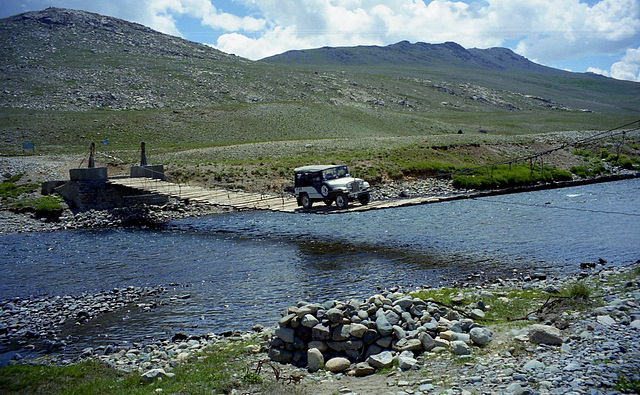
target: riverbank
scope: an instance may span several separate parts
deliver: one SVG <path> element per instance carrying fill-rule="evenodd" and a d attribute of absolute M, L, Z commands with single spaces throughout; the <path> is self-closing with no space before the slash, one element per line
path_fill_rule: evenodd
<path fill-rule="evenodd" d="M 93 228 L 125 226 L 152 227 L 177 219 L 217 214 L 231 211 L 230 207 L 218 206 L 197 202 L 187 202 L 172 198 L 168 203 L 160 206 L 148 205 L 140 205 L 109 210 L 92 210 L 75 214 L 66 208 L 57 221 L 39 219 L 32 213 L 17 213 L 6 210 L 0 211 L 0 234 L 53 231 L 67 229 Z M 527 192 L 540 190 L 561 188 L 639 178 L 640 173 L 632 171 L 622 171 L 618 174 L 562 182 L 542 183 L 536 185 L 481 191 L 454 188 L 451 180 L 435 178 L 415 179 L 383 183 L 372 190 L 372 201 L 394 200 L 399 201 L 420 198 L 432 198 L 438 201 L 444 201 Z"/>
<path fill-rule="evenodd" d="M 413 290 L 386 290 L 379 296 L 396 301 L 408 292 L 465 310 L 470 305 L 484 305 L 485 318 L 475 320 L 492 331 L 492 340 L 483 347 L 474 346 L 470 355 L 456 356 L 447 345 L 414 355 L 412 364 L 398 364 L 399 352 L 394 352 L 394 366 L 359 378 L 355 374 L 355 363 L 336 373 L 321 369 L 312 374 L 304 367 L 272 362 L 267 358 L 267 348 L 275 328 L 255 327 L 253 333 L 230 332 L 221 334 L 189 335 L 178 333 L 167 339 L 85 349 L 74 357 L 53 353 L 37 363 L 48 365 L 66 365 L 83 361 L 98 360 L 114 369 L 126 372 L 127 382 L 144 383 L 144 392 L 176 391 L 175 383 L 191 382 L 189 388 L 225 389 L 233 393 L 363 394 L 500 393 L 528 394 L 615 393 L 624 389 L 637 389 L 640 384 L 640 262 L 620 267 L 599 266 L 574 276 L 559 278 L 533 277 L 472 284 L 468 287 Z M 241 351 L 219 368 L 228 371 L 211 373 L 225 375 L 224 387 L 187 376 L 231 348 Z M 7 367 L 0 370 L 1 384 L 18 378 L 6 377 Z M 455 325 L 455 320 L 440 321 L 450 332 Z M 537 331 L 542 324 L 546 333 L 541 337 Z M 2 393 L 14 393 L 5 386 Z M 116 392 L 128 392 L 122 387 Z"/>
<path fill-rule="evenodd" d="M 75 214 L 66 208 L 58 221 L 49 221 L 37 218 L 31 213 L 17 213 L 5 210 L 0 211 L 0 234 L 35 232 L 45 232 L 69 229 L 96 228 L 128 226 L 151 227 L 176 219 L 216 214 L 229 211 L 226 208 L 193 202 L 187 204 L 181 201 L 173 199 L 168 203 L 162 206 L 142 205 L 110 210 L 92 210 Z"/>

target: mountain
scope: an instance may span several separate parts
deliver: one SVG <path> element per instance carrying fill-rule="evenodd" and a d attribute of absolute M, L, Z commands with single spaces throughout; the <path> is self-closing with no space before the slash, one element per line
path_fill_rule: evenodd
<path fill-rule="evenodd" d="M 17 142 L 31 140 L 39 146 L 66 147 L 85 145 L 80 139 L 99 141 L 108 135 L 110 147 L 130 148 L 144 139 L 166 147 L 184 148 L 260 141 L 410 136 L 455 133 L 460 129 L 505 134 L 516 134 L 558 130 L 607 129 L 632 120 L 640 111 L 640 84 L 588 74 L 571 73 L 539 65 L 504 48 L 466 49 L 455 43 L 434 44 L 401 42 L 384 47 L 368 46 L 291 51 L 258 61 L 252 61 L 122 20 L 78 10 L 51 8 L 0 19 L 0 152 L 20 152 Z"/>
<path fill-rule="evenodd" d="M 450 41 L 442 44 L 414 43 L 403 41 L 389 46 L 363 46 L 334 48 L 328 47 L 305 50 L 294 50 L 260 60 L 268 64 L 293 67 L 303 67 L 327 70 L 346 70 L 356 73 L 370 73 L 412 77 L 427 76 L 451 82 L 471 83 L 497 90 L 504 90 L 539 96 L 577 108 L 586 108 L 598 111 L 613 111 L 636 112 L 640 109 L 640 83 L 616 80 L 589 73 L 573 73 L 537 64 L 506 48 L 468 49 Z"/>
<path fill-rule="evenodd" d="M 476 49 L 468 50 L 455 42 L 446 42 L 442 44 L 432 44 L 420 42 L 413 44 L 407 41 L 403 41 L 384 47 L 376 46 L 366 46 L 335 48 L 327 47 L 309 50 L 293 50 L 261 60 L 265 63 L 287 65 L 302 65 L 325 66 L 337 65 L 348 66 L 365 66 L 395 68 L 401 67 L 416 70 L 429 68 L 457 66 L 465 68 L 497 71 L 516 70 L 526 70 L 537 73 L 558 75 L 567 73 L 555 69 L 536 64 L 506 48 Z"/>
<path fill-rule="evenodd" d="M 245 59 L 224 53 L 207 46 L 157 32 L 142 25 L 83 11 L 53 8 L 41 11 L 29 12 L 0 20 L 0 73 L 4 88 L 0 95 L 0 106 L 45 109 L 79 110 L 98 107 L 115 109 L 174 108 L 201 106 L 232 98 L 243 100 L 247 98 L 268 96 L 264 90 L 257 91 L 240 79 L 251 62 Z"/>

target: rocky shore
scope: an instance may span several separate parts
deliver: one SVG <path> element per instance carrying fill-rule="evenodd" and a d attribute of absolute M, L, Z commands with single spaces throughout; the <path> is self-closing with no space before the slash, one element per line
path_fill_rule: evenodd
<path fill-rule="evenodd" d="M 138 302 L 137 307 L 148 310 L 162 303 L 159 296 L 167 291 L 163 287 L 132 287 L 117 289 L 90 294 L 71 295 L 33 298 L 14 298 L 0 301 L 0 349 L 21 349 L 28 352 L 38 352 L 51 353 L 65 351 L 71 340 L 60 336 L 66 327 L 77 325 L 85 325 L 98 316 L 108 313 L 112 313 L 132 304 Z M 19 353 L 12 356 L 13 360 L 20 360 L 24 357 Z M 145 300 L 144 304 L 139 302 Z"/>
<path fill-rule="evenodd" d="M 280 377 L 296 378 L 298 391 L 319 394 L 531 394 L 598 394 L 621 393 L 615 388 L 626 380 L 640 380 L 640 261 L 632 265 L 585 272 L 574 277 L 556 278 L 534 277 L 470 284 L 451 297 L 455 307 L 433 301 L 422 301 L 407 296 L 408 290 L 389 290 L 360 301 L 301 302 L 283 312 L 283 318 L 276 326 L 269 328 L 255 327 L 252 332 L 209 333 L 194 335 L 175 333 L 171 338 L 123 344 L 112 344 L 79 350 L 73 356 L 59 352 L 67 345 L 62 339 L 46 341 L 48 357 L 40 362 L 66 364 L 89 358 L 97 359 L 118 369 L 139 374 L 142 382 L 150 382 L 160 377 L 170 381 L 174 367 L 199 359 L 210 348 L 240 343 L 249 349 L 245 363 L 248 370 L 264 364 L 272 364 L 280 373 Z M 4 346 L 15 340 L 30 344 L 40 337 L 55 336 L 64 324 L 85 325 L 98 315 L 121 307 L 127 303 L 139 303 L 142 309 L 150 309 L 167 297 L 163 288 L 130 288 L 96 294 L 33 300 L 9 300 L 1 302 L 0 340 Z M 547 302 L 562 288 L 579 280 L 595 290 L 586 308 L 559 308 L 542 309 L 533 305 L 527 316 L 509 323 L 497 324 L 483 317 L 494 308 L 486 302 L 496 298 L 505 303 L 518 302 L 512 291 L 532 290 L 549 294 Z M 330 339 L 304 341 L 293 327 L 310 328 L 311 315 L 325 325 Z M 357 341 L 370 344 L 365 354 L 347 351 Z M 262 373 L 265 380 L 273 380 L 273 373 L 266 368 Z M 290 352 L 290 358 L 281 359 L 283 351 Z M 364 306 L 371 310 L 364 318 Z M 12 363 L 26 362 L 17 357 Z M 314 314 L 308 306 L 318 307 Z M 274 346 L 282 351 L 274 354 Z"/>
<path fill-rule="evenodd" d="M 68 210 L 65 211 L 58 221 L 50 221 L 35 218 L 35 215 L 27 213 L 14 213 L 10 211 L 0 211 L 0 234 L 52 231 L 68 229 L 94 228 L 128 226 L 151 227 L 177 219 L 198 216 L 211 215 L 227 211 L 227 209 L 206 204 L 192 203 L 187 204 L 181 201 L 173 199 L 168 203 L 162 206 L 142 205 L 110 210 L 92 210 L 75 214 Z"/>

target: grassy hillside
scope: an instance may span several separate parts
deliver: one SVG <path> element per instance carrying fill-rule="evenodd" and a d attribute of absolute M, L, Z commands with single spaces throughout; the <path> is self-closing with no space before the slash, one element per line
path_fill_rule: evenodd
<path fill-rule="evenodd" d="M 417 142 L 452 145 L 508 141 L 512 137 L 567 130 L 606 130 L 637 119 L 640 108 L 640 84 L 585 74 L 574 74 L 538 65 L 504 48 L 466 50 L 455 43 L 431 44 L 403 42 L 385 47 L 324 48 L 304 51 L 293 51 L 255 63 L 211 48 L 157 32 L 140 25 L 87 12 L 52 8 L 0 19 L 0 155 L 32 154 L 22 150 L 22 141 L 32 141 L 38 154 L 86 153 L 90 142 L 98 142 L 98 150 L 134 163 L 141 140 L 168 165 L 197 166 L 216 161 L 217 167 L 198 172 L 253 174 L 257 169 L 269 176 L 287 175 L 291 167 L 317 161 L 356 161 L 373 179 L 410 170 L 405 157 L 389 162 L 389 149 L 412 152 Z M 236 148 L 246 156 L 230 155 L 222 148 L 241 144 L 252 149 Z M 464 165 L 466 159 L 449 155 L 441 160 Z M 320 140 L 325 142 L 321 151 L 303 148 Z M 270 142 L 279 142 L 281 149 L 264 150 Z"/>

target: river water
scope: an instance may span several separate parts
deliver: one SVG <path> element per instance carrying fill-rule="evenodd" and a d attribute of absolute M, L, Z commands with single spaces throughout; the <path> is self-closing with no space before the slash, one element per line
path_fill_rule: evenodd
<path fill-rule="evenodd" d="M 301 300 L 320 302 L 332 299 L 365 298 L 391 286 L 411 287 L 444 285 L 477 273 L 494 276 L 510 276 L 516 270 L 521 273 L 538 272 L 555 275 L 580 271 L 579 264 L 604 259 L 611 265 L 625 265 L 640 259 L 640 179 L 409 207 L 331 215 L 250 212 L 232 213 L 174 221 L 158 229 L 117 229 L 77 230 L 0 236 L 0 299 L 35 296 L 73 295 L 129 286 L 171 285 L 164 305 L 145 313 L 128 310 L 100 320 L 100 328 L 86 324 L 72 333 L 79 343 L 92 345 L 119 340 L 133 340 L 145 337 L 165 337 L 175 332 L 219 332 L 232 329 L 247 330 L 255 324 L 274 326 L 282 309 Z M 169 300 L 170 296 L 185 294 L 190 298 Z"/>

